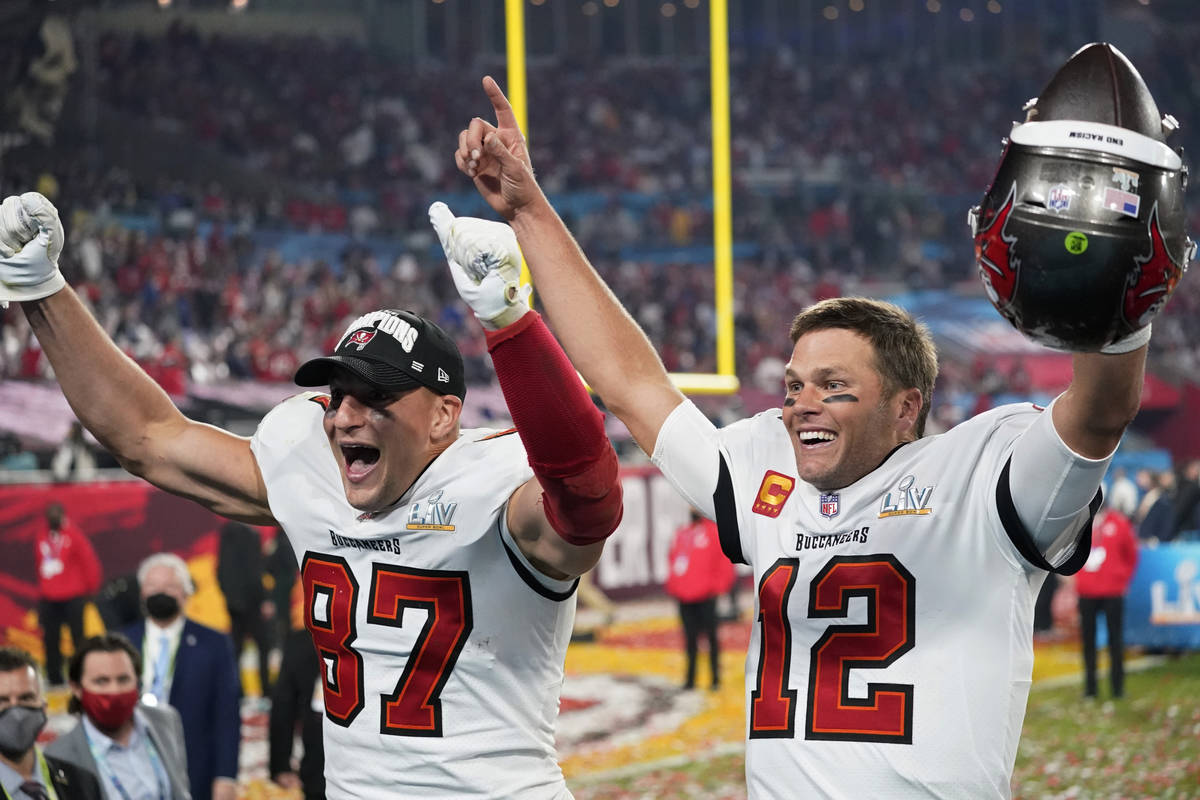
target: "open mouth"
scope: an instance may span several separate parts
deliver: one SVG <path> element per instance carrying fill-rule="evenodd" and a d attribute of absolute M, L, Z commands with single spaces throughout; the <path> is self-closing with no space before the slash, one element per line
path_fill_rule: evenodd
<path fill-rule="evenodd" d="M 375 467 L 379 461 L 380 451 L 376 448 L 363 445 L 342 445 L 341 449 L 346 466 L 347 475 L 353 481 L 361 480 L 367 476 Z"/>
<path fill-rule="evenodd" d="M 822 445 L 833 442 L 837 438 L 837 434 L 829 431 L 802 431 L 798 435 L 801 444 L 806 447 L 813 447 Z"/>

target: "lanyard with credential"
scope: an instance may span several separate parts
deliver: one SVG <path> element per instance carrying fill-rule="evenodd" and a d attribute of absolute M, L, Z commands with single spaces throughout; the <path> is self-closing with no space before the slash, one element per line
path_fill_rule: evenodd
<path fill-rule="evenodd" d="M 59 800 L 50 772 L 48 765 L 44 756 L 40 750 L 35 750 L 38 768 L 42 776 L 43 786 L 46 791 L 48 800 Z M 11 800 L 6 790 L 0 785 L 0 797 L 4 800 Z"/>
<path fill-rule="evenodd" d="M 144 737 L 146 742 L 148 756 L 151 763 L 157 785 L 159 800 L 170 800 L 170 784 L 169 779 L 158 755 L 157 749 L 147 731 Z M 103 775 L 111 783 L 123 800 L 132 800 L 132 797 L 124 787 L 115 773 L 108 764 L 106 755 L 101 753 L 95 742 L 91 738 L 85 726 L 84 732 L 87 739 L 89 748 L 98 767 Z"/>

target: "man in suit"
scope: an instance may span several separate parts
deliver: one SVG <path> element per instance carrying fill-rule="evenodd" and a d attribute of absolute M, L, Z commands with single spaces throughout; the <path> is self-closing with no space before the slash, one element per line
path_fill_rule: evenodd
<path fill-rule="evenodd" d="M 182 717 L 192 800 L 235 800 L 240 737 L 239 682 L 231 641 L 226 635 L 184 617 L 185 603 L 195 590 L 184 560 L 171 553 L 158 553 L 144 560 L 137 571 L 140 593 L 148 618 L 122 631 L 140 651 L 144 663 L 142 675 L 143 701 L 146 705 L 171 704 Z"/>
<path fill-rule="evenodd" d="M 7 800 L 46 800 L 53 796 L 75 800 L 102 800 L 101 788 L 95 778 L 74 765 L 45 754 L 36 745 L 36 739 L 46 723 L 46 701 L 35 661 L 26 651 L 13 647 L 0 647 L 0 796 Z"/>
<path fill-rule="evenodd" d="M 71 693 L 69 711 L 82 714 L 79 725 L 47 746 L 47 754 L 85 770 L 99 780 L 107 800 L 161 800 L 190 800 L 184 745 L 184 734 L 179 714 L 169 706 L 150 707 L 139 704 L 138 654 L 126 637 L 117 632 L 87 639 L 71 659 L 68 668 Z"/>

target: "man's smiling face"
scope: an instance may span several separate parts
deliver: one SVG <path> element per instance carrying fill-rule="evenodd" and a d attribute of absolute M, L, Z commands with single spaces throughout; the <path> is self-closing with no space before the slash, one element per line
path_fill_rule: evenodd
<path fill-rule="evenodd" d="M 918 409 L 920 394 L 916 389 L 887 394 L 882 376 L 876 367 L 876 352 L 867 338 L 849 329 L 831 328 L 807 332 L 796 341 L 785 375 L 786 394 L 782 419 L 788 430 L 795 454 L 799 477 L 821 490 L 833 490 L 847 487 L 877 467 L 898 444 L 910 438 L 912 419 L 906 421 L 905 403 L 911 403 L 915 392 Z"/>

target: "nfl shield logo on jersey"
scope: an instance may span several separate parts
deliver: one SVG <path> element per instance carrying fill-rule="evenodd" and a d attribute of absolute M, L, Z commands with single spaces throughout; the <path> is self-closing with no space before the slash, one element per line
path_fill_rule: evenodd
<path fill-rule="evenodd" d="M 827 494 L 821 493 L 819 499 L 819 507 L 821 515 L 828 518 L 834 518 L 840 511 L 840 503 L 839 494 L 835 493 Z"/>

